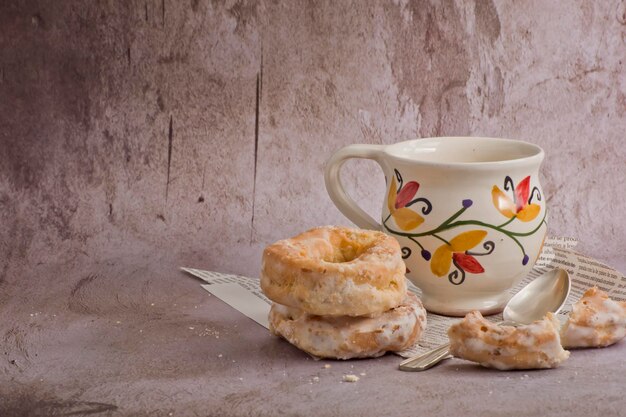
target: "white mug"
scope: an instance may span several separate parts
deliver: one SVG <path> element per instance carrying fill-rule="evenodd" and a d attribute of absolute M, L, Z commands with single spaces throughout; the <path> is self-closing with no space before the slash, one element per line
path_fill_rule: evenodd
<path fill-rule="evenodd" d="M 539 146 L 525 142 L 505 139 L 462 137 L 447 137 L 411 140 L 390 145 L 350 145 L 339 150 L 328 160 L 325 171 L 325 182 L 329 195 L 341 212 L 359 227 L 384 231 L 400 241 L 409 279 L 421 289 L 423 305 L 431 312 L 459 316 L 473 310 L 488 314 L 500 312 L 510 297 L 510 290 L 523 279 L 532 267 L 541 250 L 547 229 L 545 198 L 539 182 L 538 171 L 545 154 Z M 364 211 L 346 194 L 340 179 L 340 167 L 349 158 L 363 158 L 375 160 L 382 168 L 386 178 L 387 190 L 380 224 Z"/>

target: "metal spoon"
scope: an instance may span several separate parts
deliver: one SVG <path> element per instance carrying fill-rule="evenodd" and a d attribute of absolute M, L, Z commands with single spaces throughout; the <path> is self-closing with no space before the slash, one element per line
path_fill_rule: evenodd
<path fill-rule="evenodd" d="M 503 312 L 504 321 L 498 324 L 513 325 L 529 324 L 541 319 L 549 312 L 557 313 L 563 306 L 568 297 L 570 290 L 570 279 L 566 269 L 556 268 L 543 274 L 528 284 L 509 300 Z M 449 342 L 436 348 L 424 354 L 407 359 L 400 363 L 399 369 L 403 371 L 424 371 L 444 360 L 452 357 L 449 352 Z"/>

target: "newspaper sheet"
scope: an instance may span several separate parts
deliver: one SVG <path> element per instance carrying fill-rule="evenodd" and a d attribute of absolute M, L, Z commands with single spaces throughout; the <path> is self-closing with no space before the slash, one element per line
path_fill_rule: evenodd
<path fill-rule="evenodd" d="M 547 238 L 544 247 L 533 269 L 510 293 L 514 294 L 531 281 L 550 269 L 561 267 L 569 272 L 571 280 L 571 292 L 565 306 L 559 314 L 566 315 L 571 311 L 571 305 L 576 302 L 589 287 L 595 286 L 605 291 L 615 300 L 626 300 L 626 277 L 619 272 L 591 258 L 576 252 L 574 248 L 578 242 L 574 239 L 559 237 Z M 258 279 L 189 268 L 180 268 L 201 279 L 207 283 L 201 287 L 264 327 L 268 327 L 267 320 L 271 302 L 261 291 Z M 408 357 L 423 353 L 448 341 L 447 332 L 450 325 L 459 319 L 428 313 L 427 318 L 427 328 L 418 344 L 397 354 L 403 357 Z M 486 318 L 493 321 L 502 321 L 501 313 Z M 419 296 L 421 291 L 411 283 L 408 288 Z"/>

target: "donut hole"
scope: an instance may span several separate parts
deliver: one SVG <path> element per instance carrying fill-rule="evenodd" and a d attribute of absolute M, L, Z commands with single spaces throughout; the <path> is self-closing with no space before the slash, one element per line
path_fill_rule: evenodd
<path fill-rule="evenodd" d="M 360 248 L 349 245 L 347 245 L 339 248 L 336 248 L 328 262 L 335 263 L 343 263 L 352 261 L 360 256 L 363 251 L 358 249 Z"/>
<path fill-rule="evenodd" d="M 366 251 L 374 246 L 376 241 L 372 238 L 367 238 L 364 236 L 341 236 L 337 242 L 332 242 L 333 251 L 331 253 L 327 253 L 323 260 L 330 263 L 345 263 L 350 262 L 360 257 Z"/>

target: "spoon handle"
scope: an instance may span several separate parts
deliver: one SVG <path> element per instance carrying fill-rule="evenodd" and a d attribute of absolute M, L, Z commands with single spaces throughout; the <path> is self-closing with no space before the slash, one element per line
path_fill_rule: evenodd
<path fill-rule="evenodd" d="M 436 365 L 444 360 L 452 357 L 449 352 L 450 344 L 446 343 L 429 351 L 424 354 L 407 359 L 400 363 L 399 368 L 400 370 L 413 372 L 418 371 L 424 371 Z"/>

